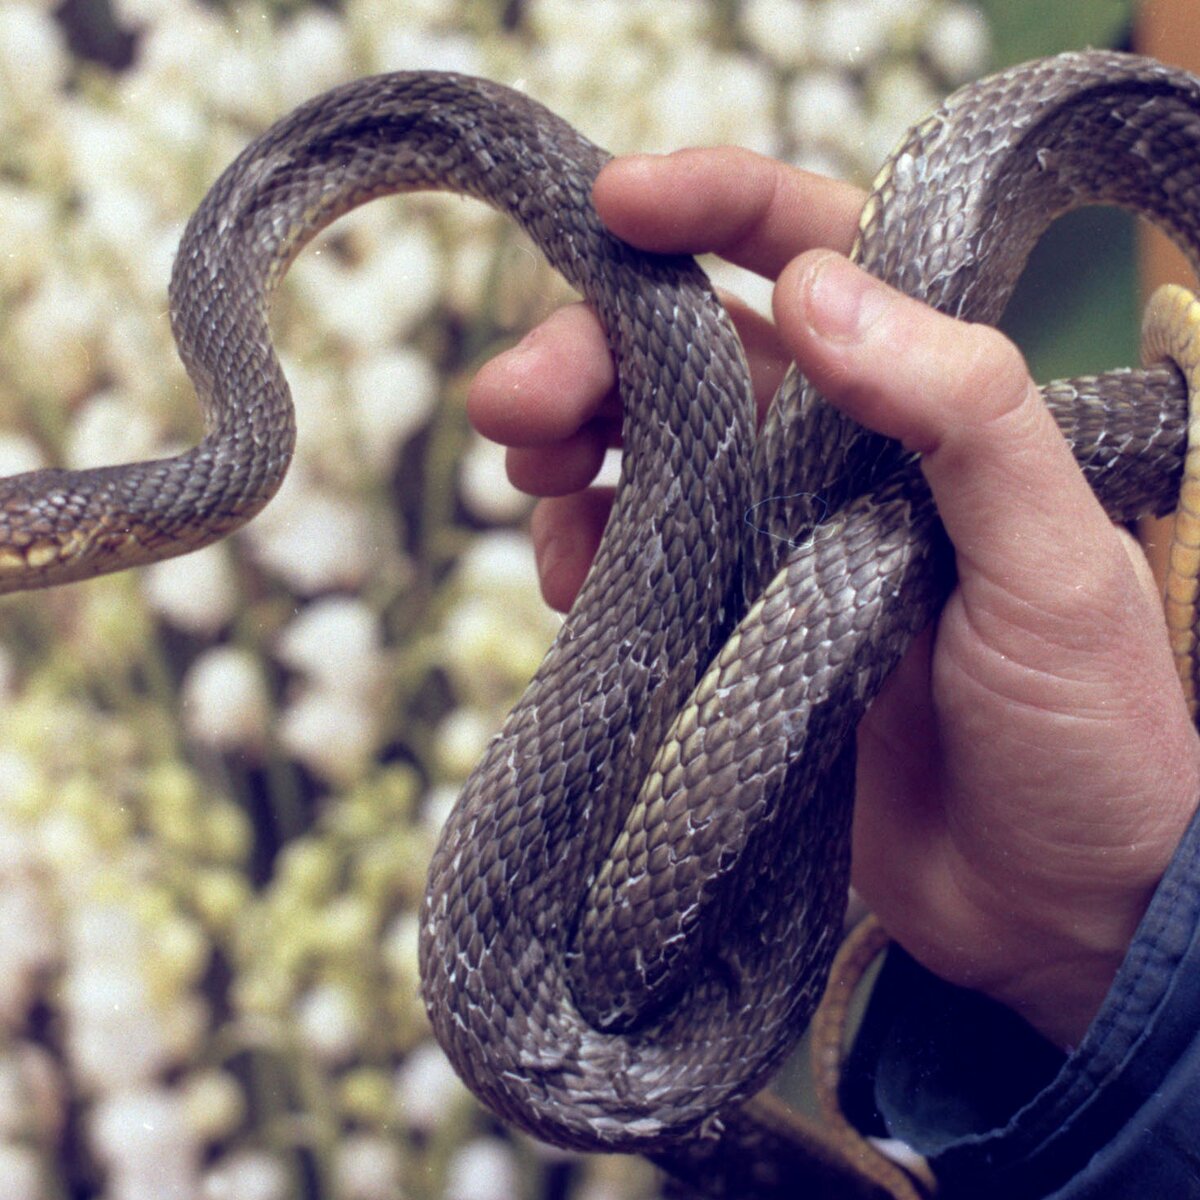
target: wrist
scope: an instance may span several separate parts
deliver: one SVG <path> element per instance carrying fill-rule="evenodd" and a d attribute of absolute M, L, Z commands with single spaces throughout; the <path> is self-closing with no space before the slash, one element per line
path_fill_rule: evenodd
<path fill-rule="evenodd" d="M 1066 935 L 1049 936 L 1044 932 L 1032 934 L 1045 950 L 1004 980 L 984 989 L 991 997 L 1014 1011 L 1053 1044 L 1068 1052 L 1078 1046 L 1095 1018 L 1121 966 L 1153 890 L 1127 906 L 1125 917 L 1114 908 L 1110 921 L 1089 920 L 1086 935 L 1080 927 Z"/>

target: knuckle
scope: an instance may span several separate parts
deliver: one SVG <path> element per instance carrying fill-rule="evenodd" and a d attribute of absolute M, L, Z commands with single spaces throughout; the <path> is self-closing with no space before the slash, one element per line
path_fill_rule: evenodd
<path fill-rule="evenodd" d="M 1032 383 L 1024 357 L 1014 343 L 1000 331 L 989 325 L 967 325 L 962 381 L 977 396 L 986 401 L 990 415 L 1001 416 L 1018 407 L 1026 401 L 1032 389 Z"/>
<path fill-rule="evenodd" d="M 1018 347 L 1000 331 L 985 325 L 966 325 L 955 387 L 970 424 L 982 427 L 1004 427 L 1023 430 L 1032 435 L 1039 436 L 1042 428 L 1040 396 L 1031 378 L 1025 359 Z"/>

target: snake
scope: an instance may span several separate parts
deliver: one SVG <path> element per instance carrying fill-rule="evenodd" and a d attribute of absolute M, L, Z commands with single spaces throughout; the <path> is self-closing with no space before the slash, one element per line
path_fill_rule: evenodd
<path fill-rule="evenodd" d="M 182 554 L 223 537 L 253 517 L 279 488 L 295 445 L 294 409 L 269 330 L 270 297 L 305 242 L 347 210 L 384 194 L 440 189 L 476 197 L 510 215 L 599 316 L 616 366 L 623 407 L 621 480 L 597 557 L 545 660 L 464 787 L 434 851 L 420 922 L 421 989 L 435 1035 L 463 1080 L 499 1118 L 543 1140 L 579 1150 L 646 1154 L 706 1194 L 793 1195 L 802 1176 L 817 1195 L 888 1195 L 885 1185 L 855 1177 L 837 1151 L 792 1142 L 759 1094 L 809 1022 L 838 942 L 847 893 L 855 727 L 883 680 L 955 586 L 954 557 L 914 456 L 843 417 L 793 368 L 757 431 L 747 364 L 733 325 L 701 270 L 689 257 L 645 254 L 612 236 L 593 211 L 590 187 L 609 155 L 525 94 L 484 79 L 420 70 L 356 80 L 306 102 L 250 143 L 218 179 L 185 226 L 168 295 L 172 333 L 207 420 L 203 440 L 177 456 L 86 470 L 45 469 L 0 480 L 0 591 L 57 585 Z M 1200 81 L 1137 55 L 1090 50 L 1036 61 L 964 87 L 908 134 L 877 178 L 863 212 L 852 257 L 884 281 L 962 320 L 996 323 L 1034 244 L 1056 216 L 1087 203 L 1118 204 L 1150 219 L 1200 262 Z M 1197 378 L 1190 333 L 1167 332 L 1145 365 L 1045 385 L 1042 394 L 1106 510 L 1118 522 L 1174 508 L 1188 451 L 1188 380 Z M 1175 588 L 1183 657 L 1193 610 L 1186 581 Z M 1194 317 L 1195 302 L 1172 293 L 1159 315 Z M 1179 565 L 1200 553 L 1194 520 Z"/>

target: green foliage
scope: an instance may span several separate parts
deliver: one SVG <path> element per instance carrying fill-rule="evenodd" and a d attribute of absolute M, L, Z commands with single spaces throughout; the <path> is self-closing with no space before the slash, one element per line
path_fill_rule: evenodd
<path fill-rule="evenodd" d="M 1136 247 L 1132 218 L 1117 211 L 1096 209 L 1079 213 L 1055 225 L 1037 248 L 1001 326 L 1024 349 L 1035 378 L 1043 380 L 1136 363 L 1138 350 Z M 1050 5 L 1038 0 L 979 0 L 993 32 L 993 59 L 998 68 L 1041 56 L 1091 47 L 1120 47 L 1128 38 L 1136 0 L 1058 0 Z"/>
<path fill-rule="evenodd" d="M 976 0 L 986 15 L 993 32 L 995 63 L 1001 67 L 1043 55 L 1087 47 L 1115 47 L 1121 45 L 1132 23 L 1136 0 L 1054 0 L 1053 4 L 1040 0 Z"/>

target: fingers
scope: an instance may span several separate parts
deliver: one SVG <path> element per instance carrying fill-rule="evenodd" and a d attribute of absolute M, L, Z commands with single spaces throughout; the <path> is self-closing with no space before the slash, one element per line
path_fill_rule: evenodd
<path fill-rule="evenodd" d="M 484 363 L 473 380 L 467 398 L 468 417 L 481 434 L 504 445 L 516 447 L 550 446 L 577 434 L 590 421 L 600 416 L 607 400 L 617 412 L 615 370 L 599 322 L 583 304 L 571 304 L 555 312 L 508 351 Z"/>
<path fill-rule="evenodd" d="M 610 436 L 608 423 L 592 422 L 574 434 L 563 439 L 552 447 L 513 447 L 508 450 L 506 458 L 506 473 L 513 486 L 531 496 L 546 497 L 560 497 L 582 490 L 594 480 L 603 463 L 605 451 L 609 444 L 616 444 L 616 432 Z"/>
<path fill-rule="evenodd" d="M 727 147 L 715 149 L 688 149 L 665 155 L 636 155 L 615 159 L 604 167 L 594 185 L 594 200 L 602 219 L 617 235 L 642 248 L 661 252 L 712 253 L 773 279 L 793 256 L 817 246 L 849 251 L 865 195 L 856 187 L 793 168 L 748 150 Z"/>
<path fill-rule="evenodd" d="M 848 185 L 803 172 L 743 149 L 686 150 L 664 156 L 634 156 L 609 162 L 595 183 L 595 201 L 602 217 L 617 234 L 646 249 L 662 252 L 713 252 L 771 277 L 799 252 L 819 245 L 848 249 L 862 204 L 862 192 Z M 567 306 L 529 334 L 517 347 L 483 366 L 467 398 L 470 417 L 482 434 L 512 446 L 550 445 L 579 430 L 612 395 L 615 380 L 601 329 L 583 306 Z M 732 306 L 751 360 L 774 378 L 780 371 L 781 355 L 770 325 L 734 302 Z"/>
<path fill-rule="evenodd" d="M 467 404 L 472 423 L 485 435 L 509 447 L 506 463 L 510 482 L 529 495 L 556 499 L 535 508 L 533 531 L 542 590 L 549 605 L 564 612 L 570 606 L 594 555 L 612 497 L 611 490 L 586 491 L 598 473 L 607 449 L 620 444 L 621 409 L 611 360 L 598 321 L 584 305 L 572 305 L 556 312 L 515 347 L 484 364 L 471 384 Z M 761 415 L 791 362 L 770 322 L 732 297 L 722 296 L 741 336 Z"/>
<path fill-rule="evenodd" d="M 473 382 L 467 400 L 470 419 L 481 433 L 509 447 L 507 470 L 514 485 L 532 495 L 556 499 L 538 506 L 534 527 L 544 594 L 555 607 L 568 607 L 597 545 L 610 496 L 605 492 L 575 496 L 593 481 L 607 448 L 619 444 L 620 406 L 612 362 L 600 327 L 588 308 L 577 304 L 558 311 L 511 350 L 484 364 Z M 816 245 L 850 246 L 863 196 L 853 187 L 796 170 L 748 151 L 718 148 L 615 160 L 606 166 L 594 188 L 598 211 L 616 233 L 647 249 L 666 252 L 714 252 L 771 277 L 795 254 Z M 722 297 L 740 332 L 761 412 L 774 393 L 791 359 L 771 323 L 732 297 Z"/>
<path fill-rule="evenodd" d="M 564 612 L 569 608 L 581 586 L 598 547 L 613 499 L 611 489 L 594 488 L 540 502 L 535 508 L 531 520 L 531 531 L 543 598 L 551 608 Z"/>

